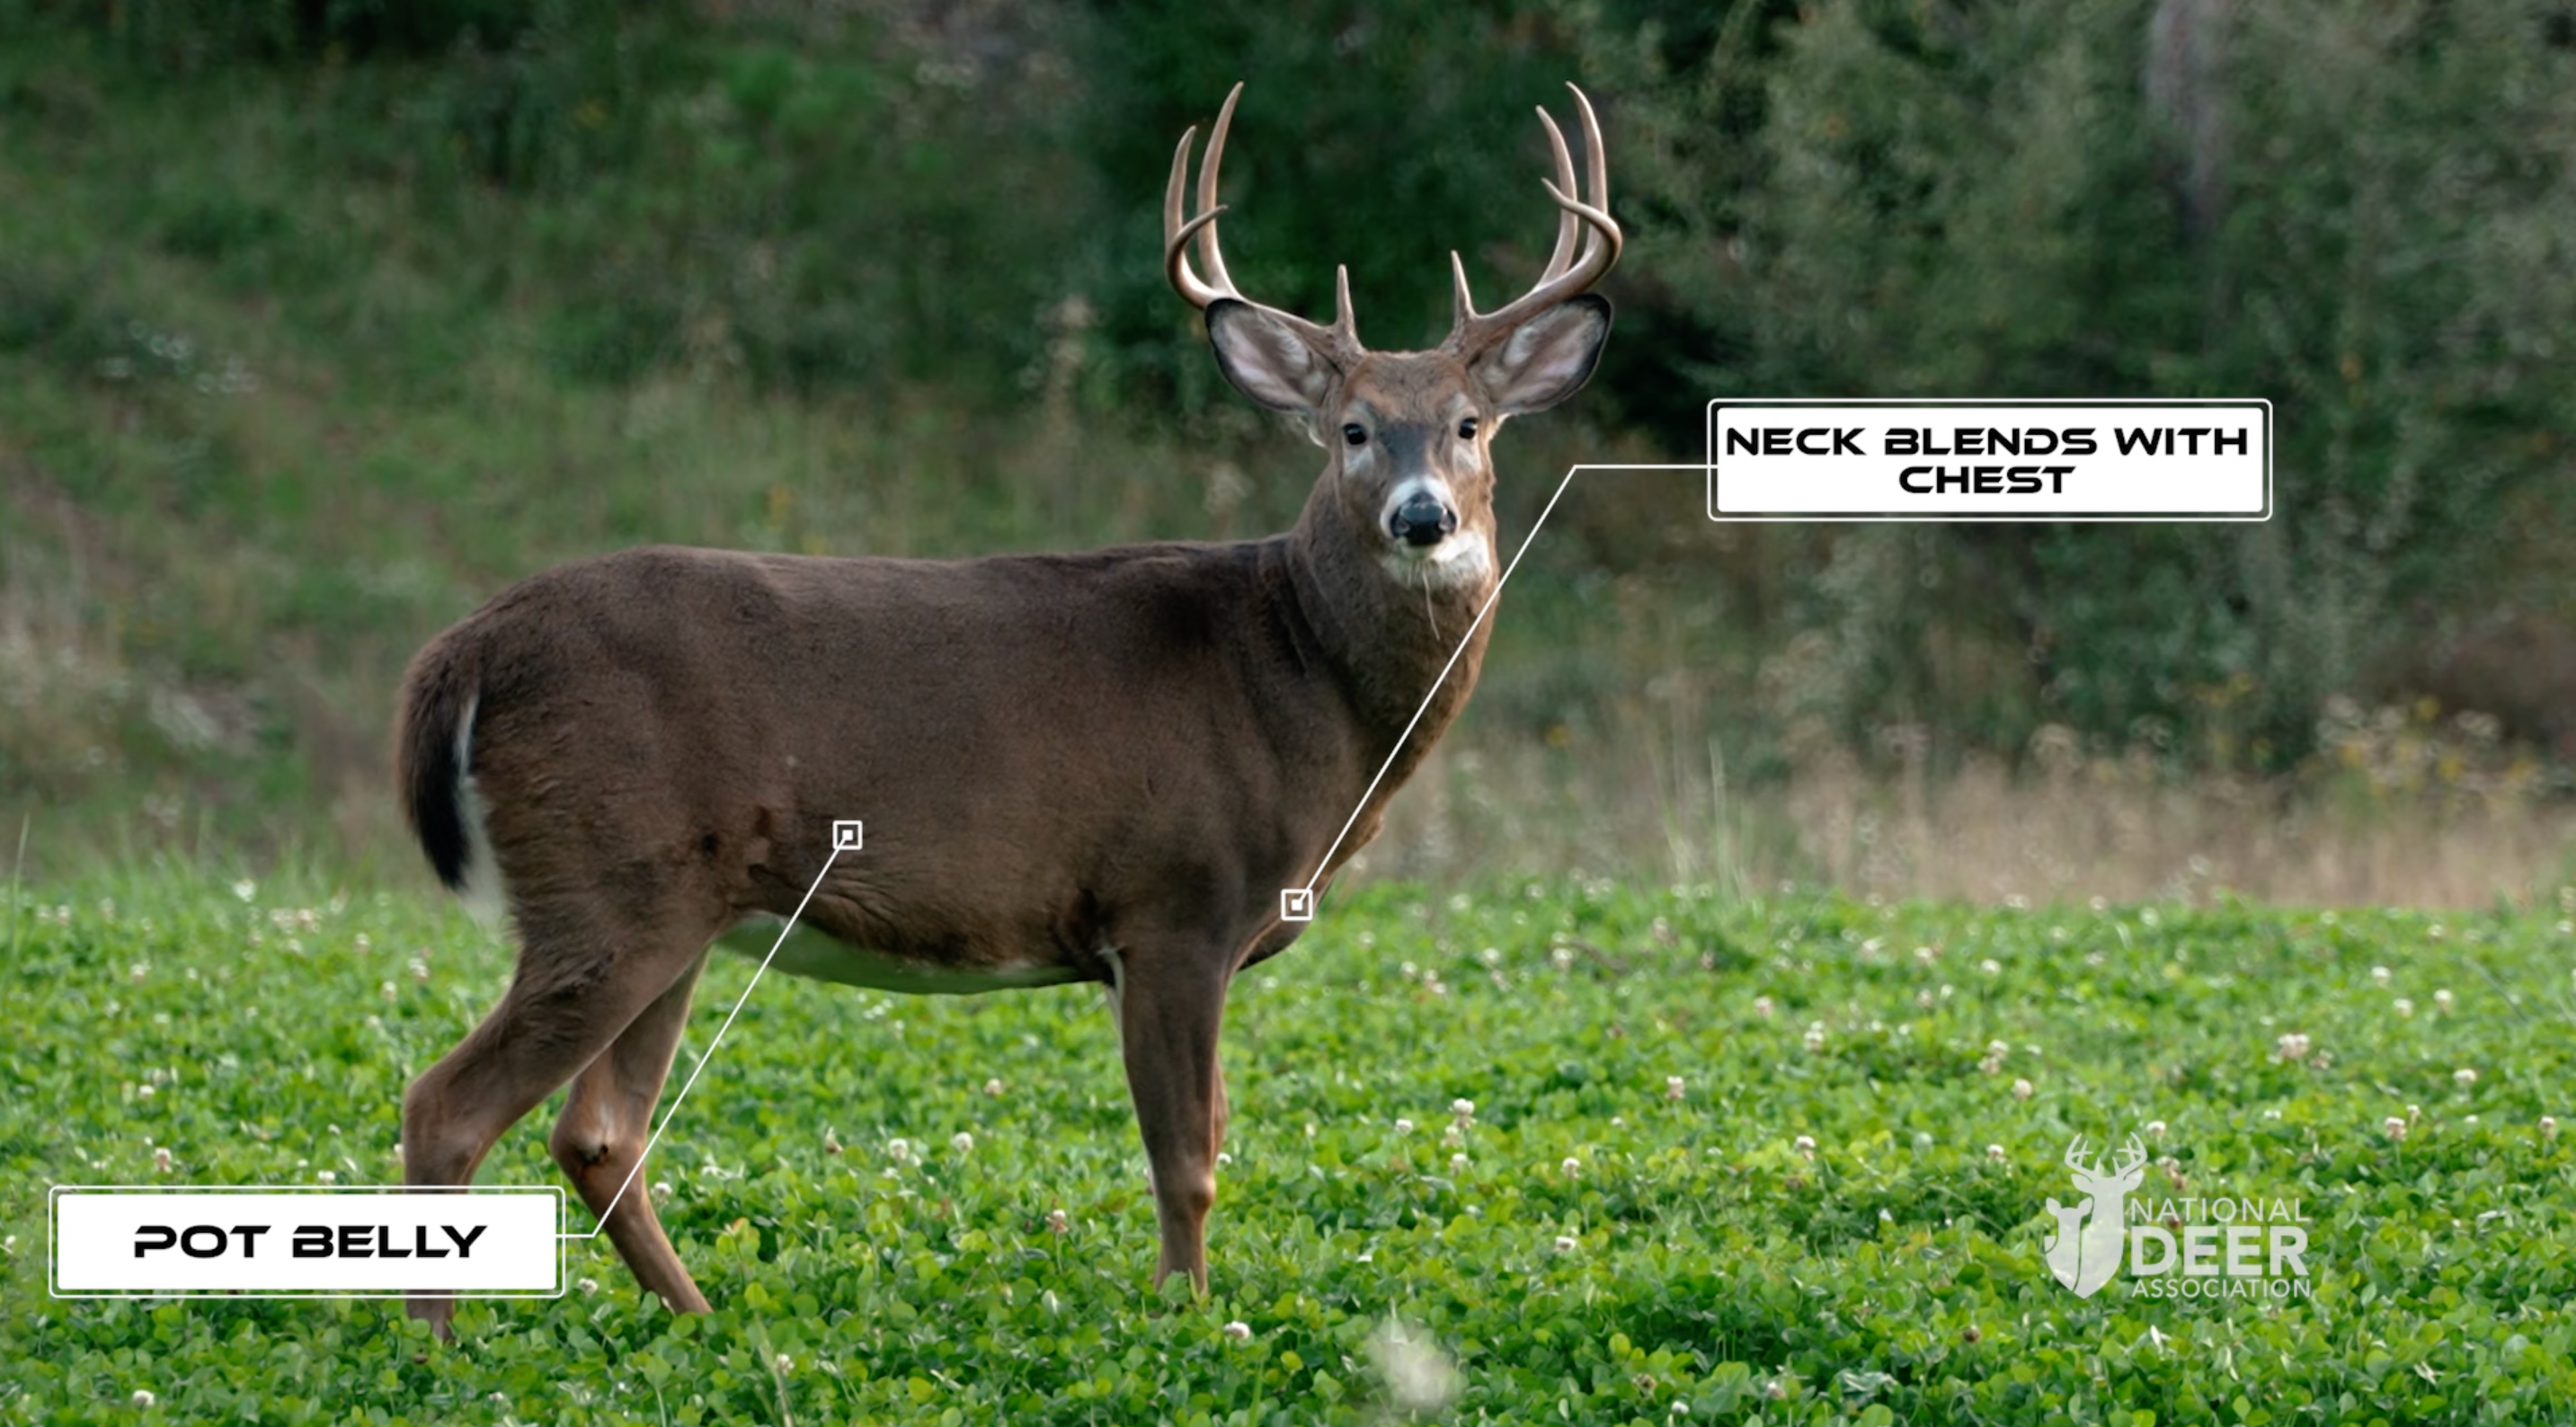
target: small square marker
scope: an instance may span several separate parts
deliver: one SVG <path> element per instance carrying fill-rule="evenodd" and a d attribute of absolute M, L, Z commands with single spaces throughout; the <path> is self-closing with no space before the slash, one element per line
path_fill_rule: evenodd
<path fill-rule="evenodd" d="M 835 851 L 859 851 L 862 846 L 863 823 L 858 820 L 835 820 L 832 825 L 832 845 Z"/>
<path fill-rule="evenodd" d="M 1284 921 L 1307 922 L 1313 919 L 1315 911 L 1315 894 L 1310 888 L 1283 888 L 1280 895 L 1280 915 Z"/>

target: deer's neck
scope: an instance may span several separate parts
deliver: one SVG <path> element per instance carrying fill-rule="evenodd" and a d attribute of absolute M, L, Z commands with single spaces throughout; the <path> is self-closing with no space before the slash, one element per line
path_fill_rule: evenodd
<path fill-rule="evenodd" d="M 1412 723 L 1379 794 L 1380 800 L 1401 785 L 1465 706 L 1477 679 L 1494 616 L 1476 622 L 1499 578 L 1490 515 L 1477 533 L 1487 542 L 1486 557 L 1469 578 L 1424 581 L 1419 571 L 1389 571 L 1377 550 L 1363 548 L 1330 504 L 1334 493 L 1320 484 L 1288 542 L 1292 578 L 1302 614 L 1347 692 L 1372 758 L 1368 773 Z"/>

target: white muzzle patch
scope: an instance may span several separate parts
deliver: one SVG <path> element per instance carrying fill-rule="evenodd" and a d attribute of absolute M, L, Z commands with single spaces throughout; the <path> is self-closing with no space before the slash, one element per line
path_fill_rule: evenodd
<path fill-rule="evenodd" d="M 1460 527 L 1432 545 L 1416 546 L 1389 536 L 1379 559 L 1382 567 L 1404 584 L 1437 591 L 1477 582 L 1486 577 L 1493 568 L 1492 551 L 1484 534 L 1462 523 Z M 1382 505 L 1377 524 L 1382 535 L 1391 531 L 1398 511 L 1408 502 L 1427 495 L 1452 513 L 1459 509 L 1451 486 L 1436 477 L 1415 477 L 1399 483 Z"/>

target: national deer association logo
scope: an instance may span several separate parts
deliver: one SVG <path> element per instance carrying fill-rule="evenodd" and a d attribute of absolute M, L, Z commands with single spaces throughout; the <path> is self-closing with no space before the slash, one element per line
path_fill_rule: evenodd
<path fill-rule="evenodd" d="M 2141 1137 L 2132 1132 L 2117 1151 L 2094 1152 L 2084 1136 L 2076 1136 L 2063 1158 L 2077 1196 L 2071 1204 L 2050 1196 L 2044 1205 L 2054 1224 L 2043 1243 L 2043 1258 L 2053 1278 L 2082 1297 L 2090 1297 L 2117 1277 L 2126 1259 L 2134 1297 L 2309 1297 L 2313 1292 L 2306 1263 L 2308 1243 L 2305 1219 L 2297 1199 L 2181 1196 L 2153 1199 L 2137 1195 L 2147 1169 L 2148 1152 Z"/>

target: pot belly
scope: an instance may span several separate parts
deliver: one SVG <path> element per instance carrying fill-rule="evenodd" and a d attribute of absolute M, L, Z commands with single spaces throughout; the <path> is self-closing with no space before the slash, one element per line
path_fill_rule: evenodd
<path fill-rule="evenodd" d="M 963 967 L 902 959 L 845 943 L 804 925 L 795 926 L 782 944 L 778 940 L 779 918 L 764 916 L 747 919 L 716 939 L 718 948 L 758 961 L 777 947 L 771 969 L 800 977 L 907 994 L 973 994 L 995 990 L 1067 984 L 1083 978 L 1074 968 L 1056 964 L 1025 962 Z"/>

